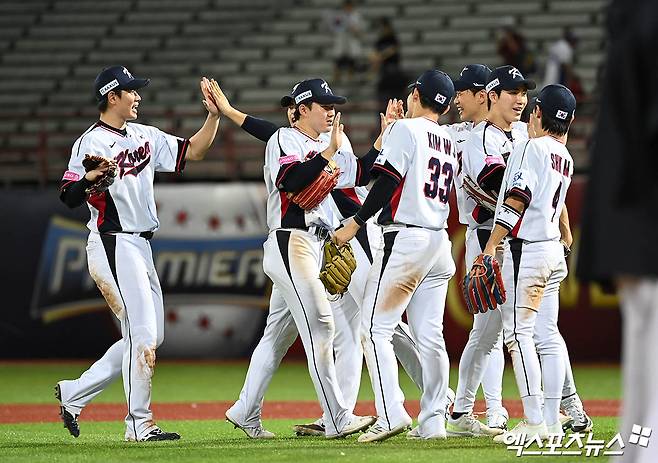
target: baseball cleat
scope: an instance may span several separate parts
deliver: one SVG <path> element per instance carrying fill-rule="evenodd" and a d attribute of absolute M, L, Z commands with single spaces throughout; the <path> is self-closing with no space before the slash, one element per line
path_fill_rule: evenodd
<path fill-rule="evenodd" d="M 236 418 L 232 417 L 231 409 L 228 409 L 225 414 L 226 419 L 229 423 L 233 424 L 236 429 L 238 428 L 242 430 L 249 438 L 254 439 L 271 439 L 275 437 L 275 434 L 263 428 L 262 424 L 259 420 L 259 424 L 255 426 L 250 426 L 242 425 L 238 422 Z"/>
<path fill-rule="evenodd" d="M 559 421 L 562 427 L 563 431 L 567 431 L 570 430 L 572 425 L 574 421 L 572 417 L 568 415 L 566 415 L 560 412 L 558 416 Z"/>
<path fill-rule="evenodd" d="M 569 416 L 574 420 L 570 427 L 573 432 L 590 432 L 593 427 L 593 422 L 590 417 L 586 413 L 582 403 L 577 393 L 561 400 L 561 407 L 565 414 Z"/>
<path fill-rule="evenodd" d="M 509 415 L 507 411 L 504 407 L 500 407 L 502 408 L 487 410 L 486 414 L 487 420 L 487 426 L 490 428 L 496 428 L 504 430 L 504 431 L 508 429 L 508 425 Z"/>
<path fill-rule="evenodd" d="M 529 425 L 526 420 L 522 420 L 511 430 L 493 437 L 493 441 L 497 443 L 502 443 L 510 446 L 513 442 L 516 445 L 521 445 L 534 439 L 538 436 L 542 440 L 548 439 L 548 430 L 546 424 L 543 422 L 536 425 Z M 525 440 L 519 444 L 518 442 L 517 436 L 521 435 Z"/>
<path fill-rule="evenodd" d="M 372 416 L 363 416 L 353 415 L 353 416 L 349 423 L 338 433 L 334 435 L 327 435 L 325 432 L 325 437 L 328 439 L 334 439 L 344 437 L 349 435 L 354 434 L 367 428 L 372 425 L 376 421 L 376 417 Z"/>
<path fill-rule="evenodd" d="M 293 429 L 297 436 L 325 436 L 325 426 L 321 418 L 312 423 L 306 424 L 302 424 L 294 425 Z"/>
<path fill-rule="evenodd" d="M 67 411 L 62 401 L 61 396 L 61 388 L 58 382 L 55 387 L 55 396 L 60 404 L 60 418 L 61 418 L 65 428 L 67 428 L 71 435 L 77 438 L 80 434 L 78 419 L 79 415 Z"/>
<path fill-rule="evenodd" d="M 420 435 L 419 426 L 416 426 L 408 432 L 406 436 L 408 440 L 409 439 L 422 439 L 422 436 Z"/>
<path fill-rule="evenodd" d="M 129 442 L 141 442 L 164 441 L 169 441 L 178 440 L 182 437 L 178 433 L 172 432 L 166 432 L 157 426 L 154 426 L 146 435 L 139 439 L 135 439 L 134 436 L 126 436 L 125 440 Z"/>
<path fill-rule="evenodd" d="M 449 418 L 450 412 L 451 414 L 450 409 L 454 404 L 456 396 L 455 391 L 450 388 L 448 388 L 447 393 L 447 403 L 445 412 L 445 416 L 446 420 Z"/>
<path fill-rule="evenodd" d="M 498 428 L 491 428 L 476 419 L 475 415 L 471 413 L 467 413 L 455 419 L 451 417 L 447 420 L 446 431 L 448 437 L 471 437 L 496 436 L 502 434 L 504 431 Z"/>
<path fill-rule="evenodd" d="M 547 425 L 547 430 L 549 438 L 550 439 L 552 435 L 553 436 L 558 437 L 562 437 L 566 434 L 560 422 L 559 421 L 552 425 Z"/>
<path fill-rule="evenodd" d="M 445 430 L 442 430 L 435 434 L 430 436 L 421 436 L 419 426 L 416 426 L 410 431 L 406 434 L 407 439 L 414 440 L 419 440 L 442 439 L 446 439 L 447 437 Z"/>
<path fill-rule="evenodd" d="M 412 421 L 409 418 L 409 420 L 399 425 L 389 429 L 377 423 L 373 425 L 363 434 L 358 438 L 358 442 L 363 443 L 382 441 L 388 439 L 405 431 L 411 428 Z"/>

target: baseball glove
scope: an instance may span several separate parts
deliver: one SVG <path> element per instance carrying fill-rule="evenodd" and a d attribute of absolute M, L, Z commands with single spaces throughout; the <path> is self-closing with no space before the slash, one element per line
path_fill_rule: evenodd
<path fill-rule="evenodd" d="M 82 164 L 86 172 L 106 168 L 105 173 L 97 178 L 92 185 L 85 190 L 88 195 L 91 196 L 105 191 L 112 185 L 117 174 L 117 164 L 116 160 L 103 157 L 104 156 L 86 154 L 82 162 Z"/>
<path fill-rule="evenodd" d="M 356 268 L 356 262 L 353 251 L 349 243 L 347 243 L 339 247 L 330 240 L 324 243 L 324 266 L 320 273 L 319 277 L 329 294 L 334 295 L 343 295 L 346 291 L 351 279 L 352 274 Z"/>
<path fill-rule="evenodd" d="M 491 212 L 495 212 L 497 201 L 497 195 L 493 192 L 485 192 L 480 186 L 467 175 L 464 175 L 463 180 L 463 188 L 467 194 L 471 197 L 480 205 Z"/>
<path fill-rule="evenodd" d="M 464 296 L 468 311 L 473 314 L 484 313 L 490 310 L 495 310 L 498 304 L 504 303 L 506 299 L 506 294 L 499 265 L 496 259 L 490 255 L 480 254 L 476 259 L 471 270 L 465 277 L 462 286 Z"/>
<path fill-rule="evenodd" d="M 313 182 L 300 191 L 290 196 L 291 200 L 300 207 L 305 210 L 311 210 L 318 206 L 327 196 L 333 189 L 337 185 L 340 169 L 334 161 L 329 161 L 320 174 Z"/>

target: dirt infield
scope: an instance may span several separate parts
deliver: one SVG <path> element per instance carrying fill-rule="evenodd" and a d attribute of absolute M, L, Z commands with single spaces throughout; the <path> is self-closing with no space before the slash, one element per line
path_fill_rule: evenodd
<path fill-rule="evenodd" d="M 200 403 L 156 403 L 152 406 L 155 417 L 162 420 L 207 420 L 224 419 L 224 413 L 232 403 L 228 402 L 204 402 Z M 0 405 L 0 423 L 24 423 L 55 422 L 59 421 L 58 408 L 57 403 L 51 404 L 6 404 Z M 263 419 L 276 419 L 280 418 L 291 419 L 317 417 L 321 415 L 321 410 L 317 402 L 307 401 L 291 402 L 266 402 L 263 409 Z M 126 413 L 126 404 L 91 404 L 83 412 L 81 418 L 86 421 L 119 421 L 123 419 Z M 615 416 L 619 414 L 620 404 L 619 400 L 591 400 L 583 402 L 587 411 L 592 416 Z M 506 400 L 504 404 L 510 413 L 512 417 L 520 418 L 522 414 L 522 406 L 520 401 Z M 358 402 L 355 413 L 362 415 L 375 414 L 374 402 Z M 407 401 L 405 405 L 409 413 L 413 416 L 417 416 L 419 411 L 419 401 Z M 485 410 L 484 401 L 478 401 L 475 408 L 475 412 L 481 412 Z"/>

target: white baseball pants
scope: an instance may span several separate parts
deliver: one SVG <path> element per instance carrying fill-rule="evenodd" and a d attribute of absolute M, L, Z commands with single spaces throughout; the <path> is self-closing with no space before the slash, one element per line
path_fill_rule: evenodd
<path fill-rule="evenodd" d="M 363 328 L 362 336 L 365 355 L 374 393 L 379 425 L 391 429 L 411 421 L 403 405 L 404 396 L 398 382 L 398 368 L 391 339 L 402 315 L 406 311 L 410 329 L 419 349 L 423 381 L 420 414 L 418 418 L 421 436 L 427 437 L 445 432 L 445 420 L 444 416 L 448 384 L 449 366 L 443 335 L 443 319 L 448 282 L 455 270 L 448 233 L 444 230 L 435 231 L 422 228 L 401 227 L 391 226 L 384 229 L 384 248 L 377 253 L 368 277 L 362 313 Z"/>

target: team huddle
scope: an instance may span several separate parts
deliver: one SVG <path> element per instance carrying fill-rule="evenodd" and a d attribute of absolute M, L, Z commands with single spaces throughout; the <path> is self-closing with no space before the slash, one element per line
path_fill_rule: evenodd
<path fill-rule="evenodd" d="M 265 392 L 282 359 L 299 334 L 306 353 L 309 371 L 323 414 L 315 422 L 295 425 L 296 434 L 338 438 L 361 432 L 358 442 L 381 441 L 406 431 L 410 440 L 489 436 L 502 443 L 539 438 L 591 430 L 592 424 L 577 393 L 567 349 L 558 329 L 559 284 L 567 275 L 566 257 L 572 240 L 565 200 L 573 172 L 573 161 L 565 145 L 577 104 L 571 91 L 562 85 L 546 85 L 533 101 L 528 123 L 519 122 L 535 84 L 510 65 L 493 69 L 476 63 L 465 67 L 457 80 L 438 70 L 424 71 L 411 86 L 406 102 L 392 100 L 381 118 L 381 132 L 367 153 L 355 154 L 335 108 L 348 100 L 333 93 L 326 81 L 317 78 L 299 82 L 280 100 L 290 123 L 284 128 L 234 109 L 214 79 L 200 82 L 209 118 L 197 134 L 186 141 L 129 121 L 136 117 L 137 89 L 149 83 L 121 68 L 96 79 L 101 119 L 77 141 L 62 186 L 62 200 L 73 208 L 87 201 L 92 216 L 88 249 L 90 272 L 121 322 L 123 338 L 77 380 L 59 382 L 56 388 L 63 423 L 75 437 L 79 434 L 78 416 L 83 408 L 115 378 L 123 374 L 128 410 L 126 440 L 178 440 L 179 434 L 162 431 L 152 420 L 149 391 L 157 347 L 162 341 L 162 298 L 147 242 L 158 227 L 152 185 L 154 170 L 182 171 L 186 160 L 201 160 L 215 136 L 220 113 L 265 143 L 264 176 L 267 192 L 268 237 L 264 245 L 263 267 L 273 284 L 267 321 L 262 339 L 254 350 L 239 398 L 226 412 L 226 419 L 253 439 L 273 438 L 260 421 Z M 457 391 L 448 388 L 449 362 L 443 335 L 443 320 L 448 284 L 456 272 L 447 226 L 452 191 L 456 194 L 460 222 L 466 226 L 466 277 L 462 285 L 468 309 L 475 319 L 461 358 Z M 509 414 L 502 404 L 503 343 L 510 353 L 525 419 L 508 431 Z M 375 397 L 376 416 L 354 415 L 364 356 Z M 398 361 L 421 392 L 420 411 L 414 428 L 398 378 Z M 117 156 L 107 151 L 114 138 L 137 149 L 131 173 L 115 181 Z M 486 424 L 474 415 L 475 396 L 481 385 L 487 403 Z M 462 122 L 450 125 L 439 124 L 454 100 Z M 84 172 L 84 154 L 104 156 L 109 161 Z M 139 208 L 126 201 L 132 195 L 142 196 L 149 207 Z M 146 148 L 153 152 L 153 165 L 142 172 Z M 129 102 L 121 102 L 124 91 L 129 92 Z M 132 277 L 146 275 L 144 283 Z"/>

